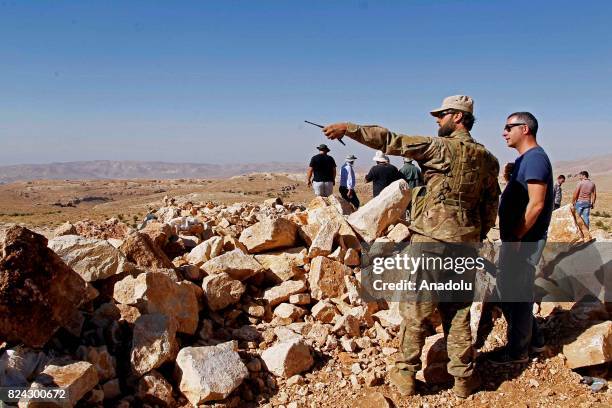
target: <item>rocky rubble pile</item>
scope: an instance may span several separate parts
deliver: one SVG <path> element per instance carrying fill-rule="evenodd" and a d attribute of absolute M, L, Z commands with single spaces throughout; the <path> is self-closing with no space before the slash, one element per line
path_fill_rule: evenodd
<path fill-rule="evenodd" d="M 113 219 L 101 225 L 88 222 L 61 226 L 51 241 L 20 226 L 7 231 L 0 245 L 0 386 L 42 387 L 52 382 L 70 390 L 70 406 L 197 406 L 204 403 L 235 407 L 278 404 L 294 407 L 305 405 L 313 396 L 348 387 L 357 388 L 383 385 L 388 366 L 398 349 L 392 346 L 400 320 L 397 304 L 363 301 L 360 296 L 360 255 L 364 245 L 375 241 L 406 242 L 411 234 L 402 218 L 409 200 L 409 191 L 404 181 L 397 181 L 358 211 L 340 197 L 316 198 L 306 207 L 283 203 L 277 198 L 260 204 L 168 203 L 136 231 Z M 418 377 L 432 385 L 447 381 L 446 350 L 439 321 L 429 337 L 422 357 L 424 368 Z M 580 346 L 568 345 L 567 356 L 586 346 L 589 352 L 575 367 L 612 361 L 612 338 L 609 323 L 594 326 Z M 336 375 L 336 385 L 307 381 L 313 370 Z M 332 368 L 350 360 L 350 373 Z"/>

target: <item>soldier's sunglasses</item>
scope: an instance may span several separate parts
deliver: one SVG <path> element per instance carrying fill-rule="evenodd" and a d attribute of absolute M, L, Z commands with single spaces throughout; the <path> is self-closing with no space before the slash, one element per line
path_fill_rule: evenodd
<path fill-rule="evenodd" d="M 512 124 L 507 124 L 504 126 L 504 130 L 509 132 L 513 128 L 517 126 L 526 125 L 526 123 L 514 123 Z"/>
<path fill-rule="evenodd" d="M 448 110 L 442 111 L 436 114 L 436 118 L 437 117 L 441 118 L 449 114 L 457 113 L 455 112 L 457 111 L 450 109 Z"/>

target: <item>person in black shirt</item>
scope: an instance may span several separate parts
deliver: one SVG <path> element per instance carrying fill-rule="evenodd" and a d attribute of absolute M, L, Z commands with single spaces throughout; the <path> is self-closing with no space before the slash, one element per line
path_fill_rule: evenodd
<path fill-rule="evenodd" d="M 396 167 L 389 163 L 389 158 L 381 151 L 377 151 L 373 159 L 377 164 L 371 168 L 369 172 L 365 177 L 366 182 L 373 182 L 373 197 L 377 197 L 382 190 L 393 182 L 401 178 L 401 175 Z"/>
<path fill-rule="evenodd" d="M 329 197 L 333 192 L 333 187 L 335 183 L 336 173 L 336 164 L 334 158 L 328 155 L 330 149 L 324 144 L 317 146 L 319 153 L 311 158 L 307 174 L 307 178 L 308 186 L 312 186 L 316 196 Z"/>

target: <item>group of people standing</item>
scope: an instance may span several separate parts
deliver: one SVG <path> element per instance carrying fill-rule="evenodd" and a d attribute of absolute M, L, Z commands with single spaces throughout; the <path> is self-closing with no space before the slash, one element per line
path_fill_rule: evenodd
<path fill-rule="evenodd" d="M 413 163 L 411 158 L 404 158 L 404 166 L 399 170 L 390 162 L 389 157 L 379 150 L 372 159 L 376 163 L 365 176 L 365 182 L 372 182 L 373 190 L 373 197 L 378 196 L 382 190 L 395 181 L 401 179 L 405 179 L 411 189 L 422 184 L 421 170 Z M 315 195 L 326 197 L 332 194 L 336 176 L 336 162 L 329 154 L 330 149 L 324 143 L 315 148 L 320 152 L 311 158 L 307 174 L 308 185 L 313 187 Z M 353 166 L 358 157 L 350 155 L 345 158 L 345 164 L 341 167 L 339 192 L 343 198 L 351 203 L 355 208 L 359 208 L 360 202 L 355 189 L 356 183 L 355 172 Z"/>
<path fill-rule="evenodd" d="M 497 271 L 497 293 L 508 324 L 508 345 L 489 357 L 491 364 L 503 365 L 528 361 L 529 353 L 541 351 L 543 345 L 532 315 L 535 267 L 541 256 L 554 206 L 553 176 L 551 163 L 545 151 L 537 142 L 538 121 L 530 112 L 514 112 L 507 117 L 502 134 L 508 147 L 515 149 L 518 155 L 500 201 L 499 164 L 495 156 L 469 134 L 475 122 L 472 97 L 459 95 L 445 98 L 441 107 L 430 112 L 438 124 L 438 137 L 411 136 L 394 133 L 383 127 L 358 125 L 348 122 L 334 123 L 323 128 L 324 135 L 331 140 L 347 137 L 381 152 L 375 156 L 376 164 L 366 179 L 374 181 L 377 174 L 384 174 L 386 182 L 393 178 L 388 162 L 386 155 L 397 155 L 415 160 L 423 173 L 425 193 L 419 203 L 420 211 L 412 216 L 410 244 L 406 250 L 422 247 L 429 257 L 444 257 L 453 254 L 452 247 L 464 243 L 479 243 L 485 238 L 499 216 L 500 233 L 503 244 Z M 444 293 L 434 291 L 425 299 L 399 303 L 403 320 L 400 332 L 400 345 L 402 353 L 390 373 L 390 380 L 403 395 L 411 395 L 417 392 L 416 372 L 421 368 L 421 353 L 429 325 L 429 319 L 437 308 L 441 316 L 449 356 L 448 371 L 455 379 L 453 392 L 463 399 L 479 388 L 480 380 L 475 371 L 475 361 L 470 328 L 470 301 L 449 297 Z M 330 195 L 335 179 L 335 163 L 327 154 L 329 150 L 323 145 L 318 148 L 327 152 L 312 159 L 308 178 L 318 195 Z M 454 271 L 429 270 L 424 264 L 415 271 L 411 271 L 410 279 L 419 280 L 436 272 L 439 279 L 453 279 Z M 349 198 L 354 195 L 353 155 L 348 157 L 347 178 L 341 177 L 341 185 Z M 321 170 L 317 169 L 318 162 L 327 162 L 326 178 L 321 178 Z M 429 252 L 425 243 L 450 244 Z M 475 272 L 465 271 L 461 279 L 474 280 Z M 517 294 L 521 296 L 517 301 L 507 301 Z M 323 191 L 320 183 L 328 183 Z"/>

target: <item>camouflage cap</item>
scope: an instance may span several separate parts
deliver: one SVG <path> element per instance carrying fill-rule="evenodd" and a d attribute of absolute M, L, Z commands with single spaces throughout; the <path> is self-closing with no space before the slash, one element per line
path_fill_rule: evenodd
<path fill-rule="evenodd" d="M 473 100 L 471 97 L 463 95 L 455 95 L 444 98 L 443 102 L 441 107 L 433 110 L 430 112 L 432 116 L 438 116 L 439 113 L 449 109 L 454 109 L 470 113 L 473 113 Z"/>

